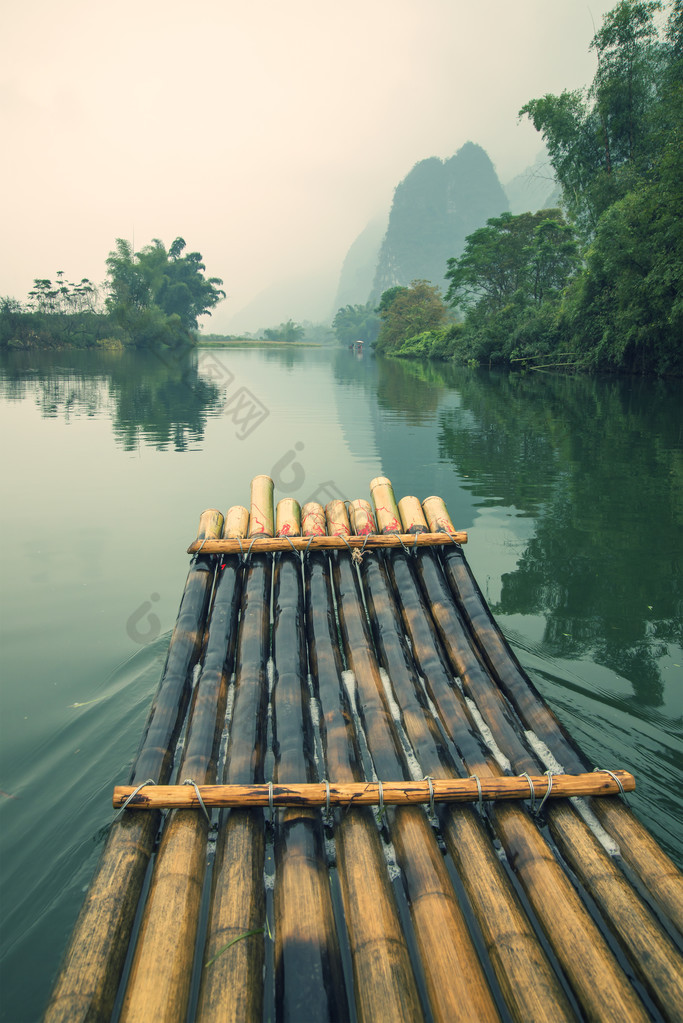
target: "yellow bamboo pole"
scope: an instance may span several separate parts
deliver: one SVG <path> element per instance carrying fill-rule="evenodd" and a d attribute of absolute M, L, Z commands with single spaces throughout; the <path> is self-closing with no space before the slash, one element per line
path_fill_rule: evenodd
<path fill-rule="evenodd" d="M 276 529 L 278 537 L 294 537 L 299 536 L 301 529 L 301 509 L 298 501 L 290 498 L 286 498 L 278 501 L 276 512 Z"/>
<path fill-rule="evenodd" d="M 326 533 L 325 513 L 322 505 L 316 502 L 308 502 L 302 507 L 301 518 L 302 533 L 307 537 L 316 536 L 324 536 Z"/>
<path fill-rule="evenodd" d="M 44 1017 L 46 1023 L 74 1023 L 109 1020 L 126 955 L 137 906 L 158 825 L 156 814 L 143 819 L 125 812 L 112 826 L 73 932 Z M 200 556 L 190 567 L 159 688 L 149 716 L 143 741 L 130 780 L 136 785 L 149 778 L 166 782 L 170 774 L 175 741 L 185 709 L 191 671 L 199 656 L 215 569 L 209 558 Z M 212 508 L 201 515 L 198 540 L 222 534 L 223 515 Z"/>
<path fill-rule="evenodd" d="M 260 475 L 253 478 L 251 482 L 251 499 L 249 533 L 249 537 L 273 537 L 274 529 L 273 498 L 273 491 L 274 487 L 272 479 L 266 475 Z"/>
<path fill-rule="evenodd" d="M 348 516 L 344 501 L 338 499 L 334 499 L 325 506 L 325 512 L 327 527 L 327 531 L 330 537 L 350 537 L 351 533 Z M 325 546 L 324 537 L 320 540 L 314 542 Z"/>
<path fill-rule="evenodd" d="M 529 799 L 533 795 L 537 801 L 578 796 L 607 796 L 635 790 L 635 778 L 625 770 L 615 770 L 573 775 L 560 774 L 556 775 L 503 776 L 437 779 L 430 781 L 388 781 L 355 783 L 293 783 L 266 785 L 198 785 L 199 793 L 206 807 L 239 807 L 262 806 L 287 807 L 306 806 L 310 807 L 370 805 L 389 804 L 395 805 L 468 802 Z M 139 790 L 128 805 L 130 809 L 201 808 L 196 789 L 184 785 L 154 786 Z M 135 790 L 132 786 L 118 786 L 114 788 L 113 807 L 119 809 Z"/>
<path fill-rule="evenodd" d="M 120 1016 L 121 1023 L 175 1023 L 185 1018 L 189 999 L 196 937 L 207 856 L 208 822 L 204 814 L 179 810 L 168 817 L 157 856 Z M 218 574 L 208 628 L 208 637 L 199 678 L 195 687 L 182 759 L 178 778 L 191 778 L 197 785 L 215 782 L 218 752 L 232 667 L 241 587 L 241 573 L 238 557 L 233 557 Z M 226 520 L 227 528 L 246 530 L 245 509 L 231 509 Z"/>
<path fill-rule="evenodd" d="M 366 500 L 358 499 L 350 502 L 349 516 L 352 529 L 357 536 L 365 536 L 373 534 L 377 532 L 377 530 L 371 506 Z"/>
<path fill-rule="evenodd" d="M 411 534 L 418 534 L 430 532 L 429 527 L 425 518 L 421 504 L 418 498 L 413 496 L 404 496 L 398 503 L 398 508 L 400 517 L 402 524 L 402 531 Z M 436 529 L 431 532 L 439 532 Z"/>
<path fill-rule="evenodd" d="M 242 538 L 246 536 L 248 531 L 249 515 L 249 510 L 242 506 L 233 506 L 228 509 L 225 518 L 225 522 L 223 532 L 223 539 L 231 539 Z"/>
<path fill-rule="evenodd" d="M 380 533 L 401 533 L 402 530 L 398 508 L 395 499 L 391 482 L 385 477 L 377 477 L 370 482 L 370 489 L 378 527 Z"/>

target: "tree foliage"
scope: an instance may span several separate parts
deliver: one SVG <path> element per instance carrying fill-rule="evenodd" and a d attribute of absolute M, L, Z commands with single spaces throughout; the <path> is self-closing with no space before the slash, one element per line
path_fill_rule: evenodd
<path fill-rule="evenodd" d="M 471 308 L 483 305 L 493 315 L 518 293 L 525 304 L 539 304 L 558 294 L 578 265 L 578 249 L 572 228 L 565 221 L 559 210 L 542 210 L 534 214 L 526 213 L 515 216 L 509 213 L 488 220 L 487 225 L 469 236 L 462 256 L 458 259 L 450 259 L 445 277 L 450 282 L 446 297 L 451 304 Z"/>
<path fill-rule="evenodd" d="M 376 345 L 377 351 L 388 353 L 397 348 L 408 339 L 424 332 L 433 330 L 441 326 L 446 320 L 447 311 L 438 288 L 423 280 L 416 280 L 408 287 L 396 287 L 384 292 L 380 301 L 379 308 L 381 323 Z"/>
<path fill-rule="evenodd" d="M 380 321 L 378 311 L 372 301 L 365 304 L 348 304 L 338 310 L 332 322 L 332 327 L 339 342 L 343 344 L 351 344 L 358 340 L 368 343 L 375 342 L 379 331 Z"/>
<path fill-rule="evenodd" d="M 185 240 L 178 236 L 168 250 L 158 238 L 137 253 L 133 252 L 131 244 L 125 239 L 117 239 L 115 248 L 106 260 L 108 293 L 107 308 L 136 346 L 147 347 L 157 344 L 187 344 L 198 325 L 198 317 L 209 313 L 225 296 L 220 278 L 205 278 L 201 253 L 193 252 L 183 255 L 186 245 Z"/>
<path fill-rule="evenodd" d="M 296 323 L 290 319 L 276 327 L 263 330 L 262 335 L 265 340 L 289 343 L 292 343 L 302 339 L 305 334 L 305 328 L 301 325 Z"/>
<path fill-rule="evenodd" d="M 664 5 L 657 0 L 620 0 L 604 18 L 590 45 L 598 62 L 592 83 L 587 88 L 530 100 L 521 110 L 542 134 L 562 193 L 562 209 L 495 217 L 468 237 L 461 257 L 447 260 L 448 301 L 465 315 L 463 329 L 451 337 L 459 360 L 492 363 L 543 358 L 543 365 L 571 365 L 583 369 L 683 375 L 683 231 L 680 214 L 683 197 L 683 0 L 674 0 L 666 6 L 667 22 L 655 21 Z M 402 350 L 428 351 L 426 336 Z"/>

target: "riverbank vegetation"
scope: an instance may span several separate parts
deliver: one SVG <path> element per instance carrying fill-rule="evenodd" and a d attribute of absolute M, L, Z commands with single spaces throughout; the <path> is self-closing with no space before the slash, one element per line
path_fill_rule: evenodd
<path fill-rule="evenodd" d="M 435 300 L 442 303 L 441 321 L 428 326 L 420 322 L 417 308 L 396 327 L 399 296 L 415 305 L 417 283 L 383 293 L 378 311 L 381 321 L 376 347 L 379 352 L 399 357 L 452 359 L 474 365 L 508 365 L 683 376 L 683 230 L 680 213 L 683 201 L 683 0 L 622 0 L 605 16 L 590 45 L 598 65 L 590 87 L 531 100 L 519 111 L 542 135 L 561 194 L 560 207 L 515 216 L 505 212 L 468 236 L 462 255 L 447 261 L 445 299 L 423 291 L 422 312 L 435 315 Z"/>
<path fill-rule="evenodd" d="M 195 344 L 199 317 L 208 314 L 225 296 L 220 278 L 206 278 L 201 253 L 187 252 L 185 240 L 178 236 L 168 249 L 158 238 L 136 253 L 128 241 L 118 238 L 106 261 L 107 278 L 102 290 L 84 278 L 77 284 L 67 281 L 62 271 L 57 272 L 55 281 L 37 278 L 25 304 L 7 297 L 0 302 L 0 347 L 23 349 L 77 347 L 183 348 Z"/>

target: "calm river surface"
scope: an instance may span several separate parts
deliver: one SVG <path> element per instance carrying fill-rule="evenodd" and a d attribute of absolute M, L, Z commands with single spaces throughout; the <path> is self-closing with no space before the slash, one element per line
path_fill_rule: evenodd
<path fill-rule="evenodd" d="M 258 472 L 274 476 L 277 498 L 369 497 L 369 481 L 379 473 L 391 477 L 397 495 L 443 495 L 457 527 L 469 530 L 468 560 L 507 637 L 540 690 L 589 757 L 600 766 L 632 770 L 639 788 L 629 802 L 667 851 L 683 864 L 683 766 L 680 755 L 683 706 L 682 602 L 683 446 L 680 385 L 632 379 L 602 380 L 516 375 L 380 361 L 345 350 L 297 349 L 196 351 L 184 366 L 152 355 L 75 353 L 15 354 L 0 361 L 0 426 L 4 443 L 2 522 L 2 662 L 0 840 L 2 844 L 2 1017 L 11 1023 L 38 1019 L 106 834 L 114 783 L 125 783 L 164 660 L 189 561 L 185 553 L 203 508 L 249 503 L 249 481 Z"/>

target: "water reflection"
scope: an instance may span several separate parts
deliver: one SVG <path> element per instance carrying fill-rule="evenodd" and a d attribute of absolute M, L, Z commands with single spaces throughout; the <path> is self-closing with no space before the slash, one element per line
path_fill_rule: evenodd
<path fill-rule="evenodd" d="M 575 659 L 586 655 L 629 681 L 639 705 L 661 706 L 664 686 L 659 663 L 671 644 L 683 645 L 680 530 L 683 502 L 678 386 L 661 383 L 550 377 L 521 377 L 471 373 L 459 383 L 460 405 L 440 417 L 439 450 L 468 481 L 481 503 L 509 505 L 536 519 L 534 532 L 513 571 L 503 575 L 501 596 L 494 610 L 505 615 L 541 615 L 545 618 L 544 644 L 550 656 Z"/>
<path fill-rule="evenodd" d="M 68 422 L 72 417 L 104 414 L 111 418 L 114 436 L 124 450 L 133 451 L 143 442 L 159 450 L 171 449 L 181 453 L 202 440 L 208 416 L 221 410 L 224 396 L 222 386 L 201 374 L 196 351 L 158 355 L 152 353 L 106 351 L 102 352 L 41 352 L 39 359 L 30 353 L 11 353 L 3 356 L 0 383 L 0 397 L 13 401 L 32 397 L 45 418 L 61 417 Z"/>

